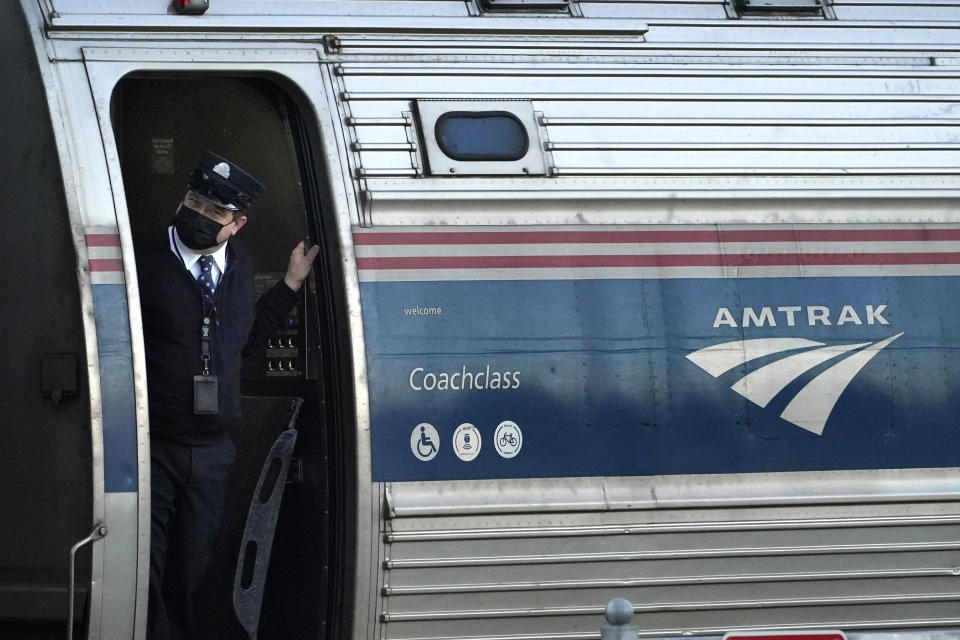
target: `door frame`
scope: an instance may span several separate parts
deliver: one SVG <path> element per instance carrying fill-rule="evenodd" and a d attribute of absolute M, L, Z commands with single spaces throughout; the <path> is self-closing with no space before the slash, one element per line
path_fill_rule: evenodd
<path fill-rule="evenodd" d="M 302 117 L 316 119 L 329 192 L 330 220 L 334 220 L 336 239 L 339 245 L 346 308 L 340 312 L 353 338 L 349 348 L 356 399 L 354 410 L 360 435 L 366 422 L 366 391 L 360 306 L 350 221 L 359 219 L 358 205 L 344 157 L 346 144 L 334 109 L 327 108 L 335 96 L 327 68 L 320 66 L 317 51 L 310 49 L 204 49 L 203 55 L 171 55 L 170 49 L 116 47 L 82 48 L 83 62 L 98 126 L 122 257 L 131 335 L 137 416 L 137 464 L 139 480 L 135 512 L 125 514 L 127 530 L 135 531 L 135 546 L 107 560 L 112 570 L 105 571 L 105 581 L 111 583 L 103 609 L 120 618 L 107 622 L 112 629 L 129 627 L 135 640 L 145 637 L 149 574 L 150 526 L 149 437 L 147 405 L 145 355 L 133 245 L 120 162 L 110 109 L 114 88 L 129 74 L 214 74 L 232 77 L 250 75 L 272 80 L 286 90 L 286 84 L 306 98 L 312 111 L 303 104 Z M 370 511 L 370 494 L 361 488 L 368 474 L 369 446 L 364 439 L 353 452 L 358 477 L 347 485 L 357 489 L 347 500 L 356 509 L 353 529 L 362 536 L 371 536 L 371 523 L 355 516 Z M 367 610 L 369 593 L 370 557 L 357 553 L 346 579 L 353 584 L 354 606 L 348 607 L 347 616 L 355 610 Z M 105 630 L 103 639 L 126 637 Z M 184 50 L 191 45 L 186 43 L 175 48 Z"/>

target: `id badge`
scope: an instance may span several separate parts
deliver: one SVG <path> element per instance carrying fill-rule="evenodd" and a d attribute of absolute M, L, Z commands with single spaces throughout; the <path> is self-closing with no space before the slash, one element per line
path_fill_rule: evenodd
<path fill-rule="evenodd" d="M 194 381 L 194 414 L 218 414 L 218 376 L 214 375 L 195 375 L 193 379 Z"/>

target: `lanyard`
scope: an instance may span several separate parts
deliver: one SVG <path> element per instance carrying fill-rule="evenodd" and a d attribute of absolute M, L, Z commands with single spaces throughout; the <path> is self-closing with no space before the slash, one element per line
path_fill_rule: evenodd
<path fill-rule="evenodd" d="M 205 315 L 201 329 L 201 356 L 202 368 L 201 375 L 210 375 L 209 365 L 210 357 L 210 338 L 209 334 L 210 330 L 210 317 Z"/>
<path fill-rule="evenodd" d="M 203 317 L 202 324 L 200 328 L 201 340 L 201 375 L 205 376 L 210 375 L 209 363 L 211 358 L 210 341 L 211 317 L 216 318 L 216 307 L 211 300 L 208 308 L 206 296 L 201 292 L 201 301 Z M 175 239 L 171 237 L 173 248 L 182 265 L 186 270 L 186 265 Z M 189 276 L 193 277 L 192 272 Z M 171 229 L 171 234 L 174 233 Z"/>

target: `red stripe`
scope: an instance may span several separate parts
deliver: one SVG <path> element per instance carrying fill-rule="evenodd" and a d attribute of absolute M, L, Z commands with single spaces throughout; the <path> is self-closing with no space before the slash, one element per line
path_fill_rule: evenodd
<path fill-rule="evenodd" d="M 90 259 L 89 262 L 90 272 L 123 272 L 123 264 L 121 259 Z"/>
<path fill-rule="evenodd" d="M 784 266 L 799 265 L 818 266 L 841 265 L 907 265 L 960 264 L 960 253 L 820 253 L 816 254 L 749 254 L 727 255 L 720 254 L 660 255 L 483 256 L 449 257 L 407 257 L 357 258 L 359 270 L 386 269 L 449 269 L 564 268 L 615 267 L 709 267 Z"/>
<path fill-rule="evenodd" d="M 614 244 L 637 243 L 709 243 L 732 242 L 821 242 L 882 241 L 960 241 L 960 228 L 940 229 L 913 228 L 909 229 L 778 229 L 718 230 L 660 230 L 540 231 L 429 232 L 365 233 L 354 233 L 355 245 L 432 245 L 517 244 L 556 244 L 573 243 L 586 244 L 597 243 Z"/>
<path fill-rule="evenodd" d="M 120 238 L 118 234 L 85 234 L 86 244 L 89 247 L 97 247 L 120 246 Z"/>

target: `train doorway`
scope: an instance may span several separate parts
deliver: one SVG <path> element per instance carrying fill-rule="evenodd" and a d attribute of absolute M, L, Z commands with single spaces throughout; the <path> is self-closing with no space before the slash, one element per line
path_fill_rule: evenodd
<path fill-rule="evenodd" d="M 285 487 L 264 593 L 257 637 L 312 640 L 345 636 L 339 612 L 350 610 L 342 600 L 351 590 L 343 584 L 351 555 L 345 510 L 353 471 L 350 466 L 350 379 L 347 373 L 345 318 L 337 242 L 327 215 L 327 192 L 315 134 L 292 95 L 271 80 L 252 77 L 194 76 L 145 76 L 125 78 L 116 86 L 111 103 L 111 116 L 122 172 L 131 228 L 134 235 L 169 225 L 187 187 L 189 175 L 203 151 L 210 150 L 234 161 L 265 183 L 267 191 L 250 210 L 246 227 L 236 237 L 252 256 L 256 271 L 255 288 L 260 293 L 282 277 L 290 251 L 304 237 L 322 247 L 312 276 L 301 290 L 297 308 L 267 344 L 245 362 L 242 373 L 242 422 L 234 435 L 238 450 L 221 528 L 205 582 L 214 603 L 205 624 L 210 638 L 246 638 L 233 610 L 232 596 L 244 525 L 259 473 L 272 443 L 284 428 L 291 397 L 305 400 L 297 423 L 298 437 Z M 139 281 L 141 297 L 150 295 L 150 282 Z"/>

